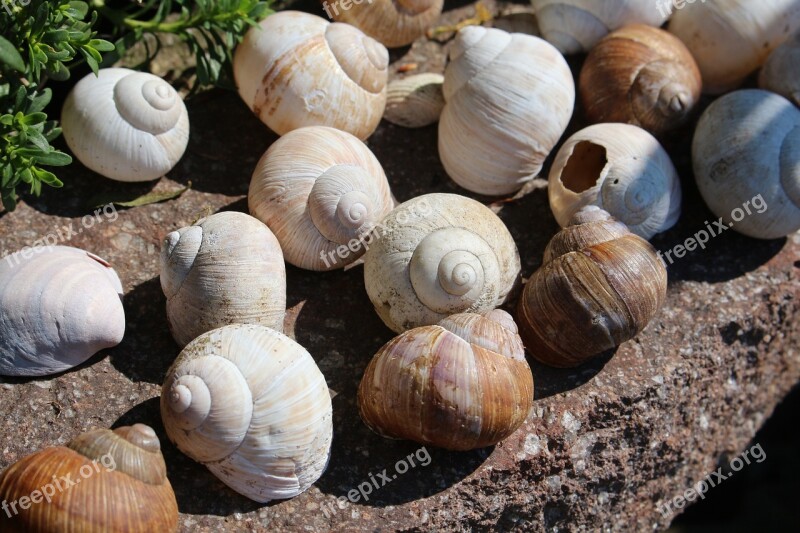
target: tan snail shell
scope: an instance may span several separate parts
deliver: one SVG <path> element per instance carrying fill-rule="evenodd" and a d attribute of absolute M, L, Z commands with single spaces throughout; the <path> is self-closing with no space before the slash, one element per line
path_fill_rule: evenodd
<path fill-rule="evenodd" d="M 759 76 L 759 87 L 779 94 L 792 101 L 796 106 L 800 107 L 800 73 L 798 73 L 798 65 L 800 65 L 800 31 L 792 39 L 787 41 L 773 51 L 764 64 Z"/>
<path fill-rule="evenodd" d="M 222 212 L 200 220 L 194 225 L 173 232 L 166 236 L 161 253 L 161 286 L 167 298 L 167 316 L 172 334 L 178 344 L 184 346 L 203 333 L 228 324 L 239 323 L 261 324 L 282 331 L 286 302 L 286 279 L 285 266 L 280 246 L 274 235 L 263 223 L 248 215 L 236 212 Z"/>
<path fill-rule="evenodd" d="M 522 34 L 510 34 L 499 29 L 468 26 L 459 31 L 450 50 L 450 62 L 446 69 L 443 89 L 446 103 L 440 119 L 438 146 L 440 158 L 447 173 L 457 184 L 473 192 L 488 195 L 500 195 L 514 193 L 539 173 L 546 158 L 565 130 L 572 115 L 575 88 L 571 72 L 563 56 L 552 46 L 540 38 Z"/>
<path fill-rule="evenodd" d="M 439 17 L 442 11 L 444 0 L 353 0 L 349 2 L 329 0 L 323 0 L 323 8 L 328 16 L 336 21 L 351 24 L 389 48 L 401 47 L 411 43 L 423 34 Z"/>
<path fill-rule="evenodd" d="M 387 103 L 383 118 L 394 124 L 409 128 L 417 128 L 427 126 L 438 121 L 444 106 L 443 85 L 444 79 L 442 75 L 434 73 L 423 73 L 392 81 L 389 85 L 387 91 Z"/>
<path fill-rule="evenodd" d="M 587 206 L 578 211 L 568 226 L 555 235 L 546 248 L 542 265 L 528 280 L 518 305 L 517 316 L 521 336 L 530 354 L 542 363 L 557 367 L 573 367 L 632 338 L 646 327 L 665 300 L 667 285 L 666 267 L 654 248 L 645 240 L 631 233 L 626 226 L 610 217 L 607 212 L 595 206 Z"/>
<path fill-rule="evenodd" d="M 666 31 L 645 25 L 632 25 L 620 29 L 603 38 L 590 52 L 582 68 L 579 83 L 580 94 L 588 119 L 593 122 L 620 122 L 634 124 L 656 134 L 675 128 L 686 120 L 699 99 L 701 91 L 701 79 L 699 70 L 691 55 L 681 41 Z"/>
<path fill-rule="evenodd" d="M 7 532 L 38 531 L 114 532 L 141 533 L 178 531 L 178 509 L 175 495 L 166 474 L 166 467 L 158 439 L 152 428 L 140 423 L 129 427 L 95 430 L 82 434 L 65 446 L 50 447 L 24 458 L 11 466 L 0 475 L 0 500 L 5 505 L 13 503 L 8 512 L 0 512 L 0 530 Z"/>
<path fill-rule="evenodd" d="M 168 372 L 162 389 L 161 410 L 164 425 L 170 438 L 182 452 L 201 463 L 230 488 L 251 499 L 260 502 L 293 497 L 308 489 L 323 473 L 328 464 L 332 435 L 332 410 L 330 393 L 323 376 L 309 353 L 301 346 L 281 333 L 262 326 L 236 324 L 203 334 L 184 349 Z"/>
<path fill-rule="evenodd" d="M 800 29 L 800 3 L 795 0 L 726 0 L 688 3 L 674 13 L 667 30 L 682 40 L 696 61 L 702 74 L 704 93 L 721 94 L 736 88 L 753 72 L 764 63 L 771 51 Z"/>
<path fill-rule="evenodd" d="M 616 219 L 626 224 L 632 232 L 646 239 L 673 226 L 681 214 L 681 189 L 679 176 L 667 153 L 654 137 L 645 130 L 629 124 L 602 123 L 587 127 L 571 136 L 561 147 L 552 165 L 549 177 L 548 194 L 551 208 L 556 219 L 562 227 L 566 226 L 579 209 L 590 204 L 603 208 Z"/>
<path fill-rule="evenodd" d="M 91 72 L 77 83 L 65 101 L 61 117 L 64 138 L 73 153 L 85 166 L 104 176 L 118 181 L 133 182 L 154 180 L 169 172 L 180 160 L 186 149 L 189 137 L 189 122 L 187 109 L 179 94 L 164 80 L 152 74 L 121 68 L 106 68 L 99 71 L 97 77 Z"/>
<path fill-rule="evenodd" d="M 383 114 L 386 98 L 388 52 L 384 46 L 365 35 L 355 27 L 342 23 L 330 23 L 320 17 L 295 11 L 282 11 L 269 16 L 248 31 L 243 41 L 236 49 L 233 68 L 240 95 L 244 101 L 263 122 L 279 135 L 304 126 L 323 125 L 346 131 L 363 140 L 375 130 Z"/>
<path fill-rule="evenodd" d="M 438 325 L 426 326 L 406 331 L 381 348 L 367 367 L 359 388 L 358 399 L 361 416 L 367 425 L 379 434 L 393 438 L 409 439 L 424 444 L 455 450 L 469 450 L 493 445 L 509 436 L 525 422 L 532 403 L 534 387 L 532 373 L 525 359 L 524 349 L 512 317 L 503 311 L 495 309 L 484 316 L 472 313 L 456 314 L 441 321 Z"/>
<path fill-rule="evenodd" d="M 387 179 L 378 160 L 360 140 L 345 132 L 321 126 L 296 129 L 278 139 L 267 151 L 257 165 L 252 178 L 248 197 L 250 212 L 272 230 L 280 243 L 286 261 L 301 268 L 316 270 L 330 270 L 344 267 L 363 255 L 363 240 L 381 219 L 390 212 L 394 204 Z"/>
<path fill-rule="evenodd" d="M 503 222 L 489 209 L 479 202 L 459 195 L 435 193 L 417 197 L 398 206 L 377 226 L 365 256 L 365 283 L 368 294 L 378 314 L 388 327 L 398 333 L 415 327 L 435 324 L 450 315 L 463 312 L 484 313 L 502 304 L 519 279 L 520 261 L 514 240 Z"/>
<path fill-rule="evenodd" d="M 639 23 L 657 27 L 661 26 L 669 16 L 671 6 L 663 10 L 657 3 L 671 2 L 671 0 L 646 1 L 642 0 L 532 0 L 532 2 L 542 35 L 561 52 L 565 54 L 573 54 L 588 51 L 608 33 L 626 25 Z"/>

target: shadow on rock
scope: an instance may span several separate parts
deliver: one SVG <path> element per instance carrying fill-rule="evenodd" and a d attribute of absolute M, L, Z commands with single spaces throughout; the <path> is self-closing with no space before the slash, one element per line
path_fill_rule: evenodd
<path fill-rule="evenodd" d="M 595 376 L 599 374 L 616 353 L 618 347 L 606 351 L 583 364 L 574 368 L 557 368 L 545 365 L 534 360 L 527 354 L 534 378 L 534 400 L 540 400 L 578 388 L 592 380 Z"/>
<path fill-rule="evenodd" d="M 155 430 L 161 443 L 161 450 L 167 466 L 167 475 L 175 493 L 180 513 L 202 515 L 229 516 L 234 513 L 245 513 L 254 511 L 264 506 L 232 491 L 203 466 L 180 452 L 169 440 L 161 420 L 159 398 L 153 398 L 135 406 L 124 414 L 113 424 L 113 428 L 140 423 L 146 424 Z"/>
<path fill-rule="evenodd" d="M 126 313 L 126 333 L 122 343 L 114 349 L 111 362 L 114 367 L 134 382 L 143 381 L 160 385 L 163 381 L 166 372 L 180 351 L 170 334 L 166 315 L 166 301 L 160 285 L 160 279 L 156 277 L 139 285 L 125 295 L 123 300 Z"/>

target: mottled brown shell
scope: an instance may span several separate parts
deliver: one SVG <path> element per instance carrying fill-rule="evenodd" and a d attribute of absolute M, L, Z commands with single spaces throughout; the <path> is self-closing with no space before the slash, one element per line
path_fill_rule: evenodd
<path fill-rule="evenodd" d="M 511 316 L 499 309 L 483 315 L 464 313 L 448 317 L 437 325 L 420 327 L 401 334 L 381 348 L 370 363 L 361 382 L 358 395 L 361 417 L 372 430 L 386 437 L 412 440 L 424 444 L 454 450 L 470 450 L 492 445 L 508 437 L 524 423 L 533 400 L 533 377 L 525 358 L 521 339 Z"/>
<path fill-rule="evenodd" d="M 589 53 L 580 74 L 579 91 L 588 119 L 594 123 L 617 122 L 634 124 L 656 134 L 675 128 L 684 122 L 700 97 L 702 83 L 699 69 L 687 48 L 678 38 L 663 30 L 649 26 L 636 24 L 624 27 L 606 36 Z"/>
<path fill-rule="evenodd" d="M 324 10 L 328 16 L 339 22 L 351 24 L 389 48 L 400 47 L 410 44 L 425 33 L 428 28 L 434 24 L 441 14 L 444 0 L 367 0 L 353 1 L 349 4 L 329 0 L 322 2 Z"/>
<path fill-rule="evenodd" d="M 533 357 L 545 364 L 557 367 L 572 367 L 580 365 L 589 359 L 630 339 L 643 330 L 662 305 L 666 296 L 667 274 L 664 263 L 647 241 L 631 233 L 627 227 L 596 206 L 587 206 L 578 211 L 569 224 L 552 239 L 545 251 L 543 265 L 528 280 L 518 306 L 517 315 L 521 335 L 526 347 Z"/>
<path fill-rule="evenodd" d="M 64 447 L 51 447 L 22 459 L 7 469 L 0 477 L 0 501 L 16 502 L 16 513 L 0 512 L 0 531 L 8 532 L 25 531 L 48 532 L 62 531 L 77 532 L 113 532 L 144 533 L 177 531 L 178 513 L 176 498 L 166 475 L 166 467 L 155 432 L 148 426 L 137 424 L 130 427 L 122 427 L 113 431 L 105 429 L 84 433 Z M 28 509 L 20 508 L 21 498 L 31 498 L 37 493 L 38 502 L 21 502 L 30 504 Z M 42 492 L 44 486 L 52 486 L 54 490 L 49 502 L 43 498 Z"/>

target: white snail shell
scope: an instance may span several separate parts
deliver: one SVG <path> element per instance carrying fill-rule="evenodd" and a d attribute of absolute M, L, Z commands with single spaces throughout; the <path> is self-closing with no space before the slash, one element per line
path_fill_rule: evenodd
<path fill-rule="evenodd" d="M 77 83 L 65 101 L 61 118 L 64 137 L 73 154 L 88 168 L 104 176 L 118 181 L 135 182 L 157 179 L 171 170 L 183 156 L 189 140 L 189 119 L 185 105 L 179 94 L 164 80 L 154 75 L 122 68 L 108 68 L 99 70 L 98 77 L 90 73 Z"/>
<path fill-rule="evenodd" d="M 469 26 L 459 30 L 450 52 L 450 62 L 446 69 L 443 89 L 446 103 L 439 122 L 439 155 L 447 173 L 456 183 L 473 192 L 489 195 L 501 195 L 515 192 L 538 174 L 544 161 L 565 130 L 572 114 L 575 96 L 575 87 L 571 72 L 563 56 L 547 42 L 534 36 L 508 33 L 498 29 Z"/>
<path fill-rule="evenodd" d="M 691 3 L 676 11 L 669 23 L 668 30 L 682 40 L 695 59 L 702 74 L 704 93 L 720 94 L 736 88 L 766 60 L 771 51 L 800 29 L 800 3 L 795 0 L 729 0 L 725 2 L 713 1 Z"/>
<path fill-rule="evenodd" d="M 250 29 L 236 51 L 234 59 L 234 72 L 240 95 L 244 101 L 263 122 L 279 135 L 304 126 L 323 125 L 346 131 L 363 140 L 375 130 L 382 116 L 386 100 L 387 69 L 389 60 L 386 48 L 354 27 L 343 23 L 330 23 L 320 17 L 295 11 L 282 11 L 266 18 L 256 27 Z"/>
<path fill-rule="evenodd" d="M 37 248 L 3 258 L 0 262 L 0 375 L 17 376 L 39 376 L 57 373 L 81 364 L 99 351 L 119 344 L 124 336 L 125 318 L 121 299 L 122 287 L 116 272 L 103 259 L 80 249 L 61 246 Z"/>
<path fill-rule="evenodd" d="M 438 121 L 445 103 L 443 93 L 443 86 L 444 78 L 441 74 L 431 73 L 423 73 L 392 81 L 389 85 L 387 91 L 387 101 L 384 118 L 393 124 L 409 128 L 415 128 L 427 126 Z"/>
<path fill-rule="evenodd" d="M 301 346 L 281 333 L 262 326 L 235 324 L 205 333 L 186 347 L 169 370 L 162 389 L 161 404 L 162 419 L 169 438 L 185 454 L 208 467 L 213 474 L 234 490 L 253 500 L 260 502 L 294 497 L 307 489 L 322 475 L 328 463 L 332 438 L 332 410 L 330 394 L 324 378 L 310 354 Z"/>
<path fill-rule="evenodd" d="M 800 106 L 800 73 L 798 73 L 798 65 L 800 65 L 800 32 L 790 40 L 785 42 L 771 53 L 764 65 L 759 76 L 759 87 L 775 92 L 794 102 L 796 106 Z"/>
<path fill-rule="evenodd" d="M 709 106 L 699 120 L 693 140 L 692 153 L 694 173 L 700 193 L 713 213 L 735 230 L 752 237 L 770 239 L 786 236 L 800 229 L 800 110 L 782 96 L 759 89 L 738 90 L 721 97 Z M 760 195 L 759 206 L 753 205 Z"/>
<path fill-rule="evenodd" d="M 184 346 L 203 333 L 222 326 L 235 323 L 259 324 L 281 331 L 286 307 L 286 276 L 283 256 L 277 239 L 263 223 L 248 215 L 236 212 L 222 212 L 200 220 L 195 225 L 183 228 L 167 235 L 164 241 L 161 254 L 161 286 L 167 298 L 167 315 L 172 334 L 178 344 Z"/>
<path fill-rule="evenodd" d="M 351 24 L 389 48 L 400 47 L 410 44 L 424 33 L 440 16 L 443 8 L 444 0 L 354 0 L 346 10 L 340 2 L 324 2 L 323 7 L 328 15 L 336 21 Z"/>
<path fill-rule="evenodd" d="M 387 326 L 398 333 L 415 327 L 435 324 L 450 315 L 464 312 L 485 313 L 501 305 L 518 280 L 520 269 L 520 259 L 513 239 L 503 222 L 489 209 L 479 202 L 459 195 L 434 193 L 417 197 L 398 206 L 379 225 L 365 255 L 365 286 L 376 311 Z"/>
<path fill-rule="evenodd" d="M 669 10 L 660 10 L 655 1 L 629 0 L 532 0 L 541 32 L 543 37 L 565 54 L 571 54 L 589 51 L 594 45 L 608 33 L 626 25 L 638 23 L 659 27 L 669 18 Z"/>
<path fill-rule="evenodd" d="M 273 231 L 281 245 L 286 261 L 301 268 L 315 270 L 330 270 L 343 267 L 359 258 L 363 253 L 363 239 L 394 206 L 387 178 L 378 160 L 362 142 L 351 134 L 328 127 L 314 126 L 295 130 L 278 139 L 261 158 L 253 175 L 248 196 L 250 212 Z"/>
<path fill-rule="evenodd" d="M 590 126 L 572 135 L 559 150 L 550 171 L 548 191 L 551 209 L 559 224 L 564 228 L 576 213 L 585 205 L 596 205 L 627 225 L 630 231 L 646 239 L 673 226 L 678 220 L 681 210 L 681 189 L 678 174 L 666 151 L 650 133 L 634 125 L 614 123 L 604 123 Z"/>

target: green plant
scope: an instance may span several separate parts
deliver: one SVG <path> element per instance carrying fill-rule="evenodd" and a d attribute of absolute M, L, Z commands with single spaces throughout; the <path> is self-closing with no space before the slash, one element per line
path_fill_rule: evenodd
<path fill-rule="evenodd" d="M 249 27 L 271 12 L 268 2 L 252 0 L 154 0 L 107 2 L 103 0 L 81 1 L 59 0 L 0 0 L 0 162 L 0 199 L 9 212 L 17 206 L 17 186 L 28 184 L 32 194 L 40 195 L 42 183 L 58 188 L 63 184 L 53 173 L 43 168 L 67 165 L 72 161 L 70 156 L 55 149 L 50 143 L 61 133 L 57 121 L 48 120 L 46 109 L 52 95 L 48 82 L 69 80 L 72 70 L 84 63 L 95 73 L 103 66 L 110 65 L 147 34 L 153 35 L 158 46 L 147 50 L 147 58 L 139 67 L 145 69 L 160 50 L 160 34 L 173 34 L 186 43 L 196 58 L 196 83 L 192 90 L 207 86 L 232 87 L 232 51 Z M 98 38 L 97 26 L 103 27 L 105 39 Z"/>

